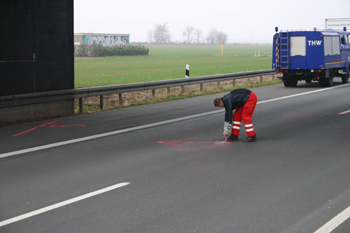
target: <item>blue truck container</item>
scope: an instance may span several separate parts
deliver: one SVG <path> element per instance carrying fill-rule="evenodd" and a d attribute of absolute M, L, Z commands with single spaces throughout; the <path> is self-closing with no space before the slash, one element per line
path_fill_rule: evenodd
<path fill-rule="evenodd" d="M 333 86 L 333 77 L 341 77 L 343 83 L 348 83 L 350 75 L 350 34 L 344 27 L 343 31 L 327 30 L 317 31 L 316 29 L 312 31 L 282 31 L 278 32 L 278 28 L 276 26 L 276 33 L 273 38 L 273 50 L 272 69 L 276 69 L 277 77 L 281 79 L 286 87 L 295 87 L 299 81 L 303 80 L 307 83 L 314 81 L 318 81 L 320 85 L 326 87 Z"/>

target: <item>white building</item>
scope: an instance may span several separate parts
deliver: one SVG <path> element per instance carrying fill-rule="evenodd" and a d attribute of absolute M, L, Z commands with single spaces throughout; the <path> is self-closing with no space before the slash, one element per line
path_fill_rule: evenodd
<path fill-rule="evenodd" d="M 119 34 L 99 33 L 75 33 L 74 36 L 74 44 L 77 45 L 83 44 L 83 45 L 87 44 L 88 45 L 96 44 L 100 44 L 105 47 L 107 46 L 109 47 L 118 45 L 119 46 L 129 46 L 129 40 L 130 34 Z"/>

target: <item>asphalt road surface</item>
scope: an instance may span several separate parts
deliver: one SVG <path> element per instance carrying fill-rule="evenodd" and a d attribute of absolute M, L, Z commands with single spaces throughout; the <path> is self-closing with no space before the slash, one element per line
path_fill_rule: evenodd
<path fill-rule="evenodd" d="M 330 232 L 339 233 L 350 232 L 350 84 L 341 84 L 340 79 L 335 79 L 334 87 L 322 89 L 317 83 L 307 84 L 301 83 L 295 88 L 286 88 L 281 84 L 251 89 L 259 99 L 253 119 L 258 141 L 254 143 L 233 142 L 223 143 L 223 131 L 224 109 L 213 107 L 213 99 L 225 93 L 96 113 L 27 123 L 0 128 L 0 232 L 8 233 L 103 232 L 218 232 L 251 233 Z M 240 141 L 247 136 L 242 125 Z"/>

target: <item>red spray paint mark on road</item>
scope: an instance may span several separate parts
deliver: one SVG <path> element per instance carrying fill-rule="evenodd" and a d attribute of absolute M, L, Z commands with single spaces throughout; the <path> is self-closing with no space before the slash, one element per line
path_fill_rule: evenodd
<path fill-rule="evenodd" d="M 44 127 L 50 124 L 52 124 L 57 122 L 59 121 L 56 121 L 47 123 L 41 125 L 28 130 L 15 135 L 12 135 L 13 137 L 21 135 L 32 131 L 39 128 Z"/>
<path fill-rule="evenodd" d="M 212 142 L 201 142 L 185 141 L 186 140 L 191 140 L 198 139 L 198 137 L 196 138 L 180 139 L 165 141 L 158 141 L 158 143 L 163 144 L 177 146 L 183 146 L 180 144 L 203 144 L 214 143 Z"/>
<path fill-rule="evenodd" d="M 193 144 L 209 144 L 207 145 L 213 144 L 217 145 L 220 144 L 231 143 L 225 140 L 226 141 L 217 142 L 219 141 L 211 142 L 201 142 L 187 141 L 190 140 L 195 140 L 199 138 L 197 137 L 195 138 L 180 139 L 165 141 L 158 141 L 157 143 L 168 145 L 170 145 L 180 147 L 184 145 Z"/>
<path fill-rule="evenodd" d="M 301 114 L 293 113 L 285 114 L 282 116 L 293 117 L 310 117 L 324 115 L 338 114 L 339 113 L 335 113 L 331 112 L 333 113 L 315 113 Z"/>
<path fill-rule="evenodd" d="M 198 141 L 191 141 L 199 138 L 188 138 L 186 139 L 180 139 L 165 141 L 158 141 L 157 143 L 163 144 L 164 145 L 171 146 L 175 151 L 180 152 L 190 152 L 199 153 L 204 152 L 209 150 L 210 151 L 214 149 L 214 150 L 220 148 L 224 148 L 228 146 L 232 145 L 231 142 L 225 141 L 206 141 L 202 142 Z"/>
<path fill-rule="evenodd" d="M 55 121 L 43 124 L 39 126 L 37 126 L 33 128 L 17 134 L 11 136 L 14 137 L 19 136 L 32 131 L 42 127 L 47 127 L 45 126 L 53 128 L 56 127 L 61 127 L 74 126 L 78 126 L 85 127 L 85 125 L 77 125 L 79 124 L 71 125 L 64 125 L 60 126 L 54 125 L 49 126 L 47 125 L 53 124 L 59 121 L 60 121 L 62 120 L 59 120 Z"/>

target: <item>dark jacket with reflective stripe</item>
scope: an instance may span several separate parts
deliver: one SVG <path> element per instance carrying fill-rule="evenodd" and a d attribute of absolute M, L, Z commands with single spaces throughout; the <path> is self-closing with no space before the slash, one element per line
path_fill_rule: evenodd
<path fill-rule="evenodd" d="M 246 89 L 235 89 L 226 95 L 221 98 L 223 102 L 225 109 L 225 122 L 229 122 L 231 125 L 233 121 L 233 115 L 232 111 L 245 104 L 247 101 L 250 95 L 251 91 Z"/>

